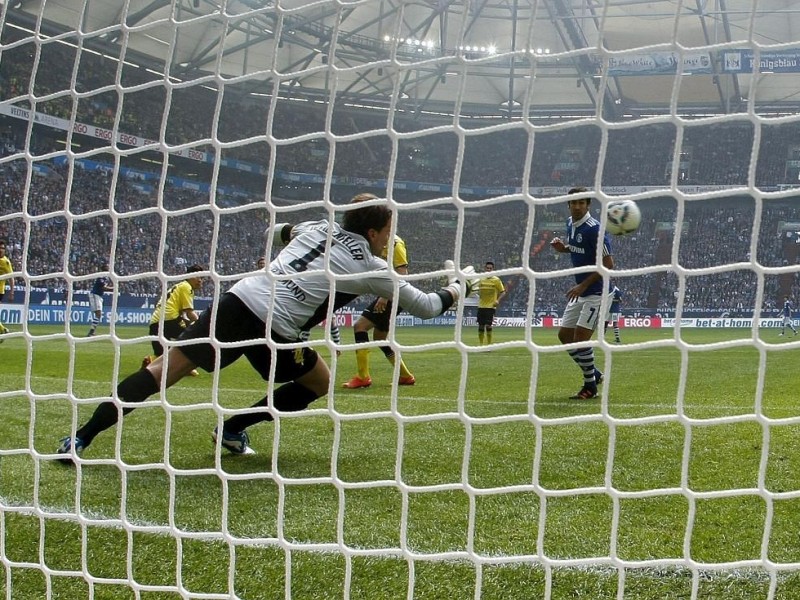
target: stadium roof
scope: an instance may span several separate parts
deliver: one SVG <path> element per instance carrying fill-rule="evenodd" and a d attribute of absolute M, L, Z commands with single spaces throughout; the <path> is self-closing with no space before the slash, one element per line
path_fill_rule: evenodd
<path fill-rule="evenodd" d="M 800 2 L 792 0 L 437 0 L 363 0 L 359 1 L 261 0 L 3 0 L 6 22 L 51 36 L 78 29 L 84 32 L 84 47 L 163 71 L 183 81 L 218 74 L 245 93 L 272 94 L 276 83 L 281 93 L 385 105 L 395 102 L 413 110 L 451 112 L 456 101 L 463 111 L 475 114 L 519 114 L 524 110 L 541 117 L 601 115 L 610 120 L 653 114 L 727 114 L 751 111 L 766 115 L 800 113 Z"/>

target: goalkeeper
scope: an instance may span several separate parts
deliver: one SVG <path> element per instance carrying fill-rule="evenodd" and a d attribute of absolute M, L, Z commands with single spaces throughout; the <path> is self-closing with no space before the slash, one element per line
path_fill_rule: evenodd
<path fill-rule="evenodd" d="M 244 355 L 265 381 L 269 381 L 271 362 L 275 361 L 274 382 L 285 383 L 253 405 L 261 410 L 235 415 L 225 420 L 221 430 L 215 429 L 211 439 L 234 454 L 251 454 L 247 427 L 273 419 L 269 407 L 284 411 L 300 411 L 329 391 L 330 373 L 326 362 L 310 347 L 287 348 L 273 345 L 301 343 L 301 333 L 324 320 L 329 308 L 336 310 L 364 293 L 393 298 L 395 284 L 386 262 L 378 256 L 389 241 L 393 212 L 384 200 L 364 207 L 355 206 L 346 211 L 341 225 L 324 220 L 295 225 L 275 224 L 272 230 L 275 239 L 287 245 L 266 270 L 242 279 L 220 297 L 216 306 L 203 312 L 193 326 L 185 330 L 178 339 L 185 344 L 170 347 L 165 357 L 159 357 L 145 368 L 125 378 L 117 387 L 116 398 L 125 403 L 141 403 L 164 387 L 173 386 L 197 366 L 209 372 L 226 367 Z M 449 309 L 461 297 L 461 285 L 452 277 L 447 286 L 436 292 L 424 293 L 406 281 L 399 281 L 397 299 L 408 312 L 422 318 L 432 318 Z M 56 453 L 67 455 L 62 460 L 67 463 L 87 447 L 99 433 L 113 426 L 121 415 L 134 409 L 130 406 L 120 407 L 112 400 L 99 405 L 90 419 L 71 436 L 62 439 Z M 360 194 L 351 203 L 379 200 L 368 194 Z M 478 281 L 466 281 L 467 296 Z M 227 344 L 218 350 L 207 338 Z"/>

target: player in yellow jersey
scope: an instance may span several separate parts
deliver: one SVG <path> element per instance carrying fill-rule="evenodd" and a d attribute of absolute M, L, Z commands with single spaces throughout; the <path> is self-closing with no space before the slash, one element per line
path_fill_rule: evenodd
<path fill-rule="evenodd" d="M 382 341 L 388 338 L 392 310 L 391 301 L 385 298 L 376 298 L 362 313 L 354 325 L 354 336 L 356 344 L 369 342 L 369 331 L 374 328 L 373 341 Z M 372 383 L 370 368 L 369 349 L 356 350 L 356 355 L 358 374 L 343 384 L 344 388 L 353 389 L 369 387 Z M 406 244 L 399 236 L 395 236 L 392 257 L 392 264 L 395 271 L 401 275 L 408 275 L 408 258 Z M 414 385 L 416 381 L 414 376 L 400 357 L 398 385 Z M 393 366 L 397 358 L 391 346 L 381 344 L 380 349 L 385 355 Z M 381 254 L 381 258 L 388 259 L 388 245 Z M 402 308 L 398 306 L 397 313 L 401 312 Z"/>
<path fill-rule="evenodd" d="M 198 319 L 198 315 L 194 309 L 194 293 L 201 287 L 201 277 L 195 276 L 177 283 L 168 290 L 163 307 L 161 301 L 158 302 L 152 314 L 149 328 L 149 334 L 157 337 L 151 341 L 154 354 L 146 356 L 142 362 L 142 368 L 146 368 L 151 362 L 164 353 L 164 348 L 159 339 L 158 340 L 160 324 L 163 320 L 163 337 L 170 341 L 178 338 L 186 327 Z M 187 274 L 197 273 L 204 270 L 200 265 L 192 265 L 187 268 Z M 195 370 L 194 375 L 198 375 Z"/>
<path fill-rule="evenodd" d="M 506 294 L 504 286 L 500 278 L 494 275 L 481 277 L 478 289 L 478 302 L 477 321 L 478 327 L 479 345 L 488 345 L 492 343 L 492 330 L 496 309 L 499 304 L 504 298 Z M 486 273 L 490 273 L 494 271 L 494 263 L 491 261 L 487 261 L 484 268 Z"/>
<path fill-rule="evenodd" d="M 12 264 L 6 253 L 6 242 L 0 239 L 0 301 L 5 300 L 5 294 L 6 284 L 8 281 L 8 301 L 12 302 L 14 298 L 14 281 L 11 275 L 13 268 Z M 0 336 L 10 331 L 0 322 Z M 0 343 L 2 343 L 2 338 L 0 338 Z"/>

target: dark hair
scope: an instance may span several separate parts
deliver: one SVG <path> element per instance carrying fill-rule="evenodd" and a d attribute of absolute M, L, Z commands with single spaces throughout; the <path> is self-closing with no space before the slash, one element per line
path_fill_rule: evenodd
<path fill-rule="evenodd" d="M 377 231 L 381 231 L 392 218 L 392 210 L 384 203 L 382 204 L 369 206 L 361 208 L 350 209 L 345 212 L 342 223 L 342 227 L 347 231 L 358 234 L 368 239 L 368 232 L 371 228 Z M 364 193 L 356 195 L 349 204 L 355 204 L 372 200 L 378 199 L 378 197 L 369 193 Z"/>
<path fill-rule="evenodd" d="M 192 265 L 188 267 L 187 268 L 186 273 L 189 274 L 203 271 L 205 270 L 202 266 L 195 264 Z"/>
<path fill-rule="evenodd" d="M 580 186 L 578 187 L 574 187 L 569 190 L 567 194 L 586 194 L 591 191 L 585 187 Z M 592 199 L 590 195 L 586 195 L 583 199 L 587 200 L 587 204 L 590 203 Z"/>
<path fill-rule="evenodd" d="M 495 264 L 492 260 L 487 260 L 486 262 L 485 260 L 485 265 L 492 265 L 494 268 Z"/>

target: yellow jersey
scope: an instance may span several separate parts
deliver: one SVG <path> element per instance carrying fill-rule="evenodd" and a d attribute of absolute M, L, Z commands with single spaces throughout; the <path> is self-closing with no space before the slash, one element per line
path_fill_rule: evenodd
<path fill-rule="evenodd" d="M 495 276 L 490 276 L 480 280 L 478 293 L 479 295 L 479 299 L 478 308 L 495 308 L 495 304 L 498 300 L 499 295 L 503 293 L 505 289 L 503 284 L 499 277 Z"/>
<path fill-rule="evenodd" d="M 11 274 L 13 271 L 13 267 L 10 260 L 7 256 L 3 256 L 0 260 L 0 278 L 4 278 L 4 276 Z"/>
<path fill-rule="evenodd" d="M 392 264 L 394 269 L 401 267 L 408 267 L 408 258 L 406 245 L 403 239 L 398 236 L 395 236 L 394 241 L 394 247 L 392 259 L 393 260 Z M 381 254 L 381 256 L 384 260 L 388 260 L 388 247 L 386 247 Z"/>
<path fill-rule="evenodd" d="M 188 281 L 181 281 L 168 290 L 167 294 L 163 314 L 164 321 L 169 321 L 177 319 L 187 310 L 193 310 L 194 291 L 191 285 Z M 160 321 L 162 317 L 161 301 L 159 301 L 155 308 L 150 321 L 151 325 Z"/>
<path fill-rule="evenodd" d="M 6 283 L 5 279 L 8 279 L 9 286 L 13 286 L 13 278 L 8 277 L 13 271 L 13 267 L 10 260 L 7 256 L 3 256 L 0 260 L 0 296 L 4 294 L 6 290 Z"/>

